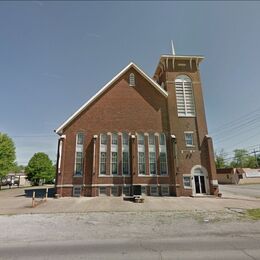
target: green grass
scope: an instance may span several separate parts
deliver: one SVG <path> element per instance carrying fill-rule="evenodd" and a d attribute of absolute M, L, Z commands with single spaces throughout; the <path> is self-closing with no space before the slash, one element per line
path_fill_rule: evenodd
<path fill-rule="evenodd" d="M 256 209 L 251 209 L 247 210 L 247 213 L 249 217 L 255 220 L 260 220 L 260 208 Z"/>

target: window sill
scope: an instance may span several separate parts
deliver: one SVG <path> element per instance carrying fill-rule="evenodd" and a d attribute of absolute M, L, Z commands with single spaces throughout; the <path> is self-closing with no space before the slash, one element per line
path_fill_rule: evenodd
<path fill-rule="evenodd" d="M 73 177 L 80 178 L 78 177 L 82 178 L 84 176 L 82 175 L 73 175 Z"/>
<path fill-rule="evenodd" d="M 179 118 L 196 118 L 196 115 L 186 115 L 188 116 L 182 115 L 178 115 Z"/>
<path fill-rule="evenodd" d="M 111 175 L 98 175 L 98 177 L 106 177 L 104 178 L 109 177 L 113 177 L 111 178 L 116 177 L 132 177 L 129 175 L 115 175 L 109 174 Z"/>
<path fill-rule="evenodd" d="M 193 189 L 191 188 L 193 187 L 184 186 L 184 189 L 189 190 Z"/>
<path fill-rule="evenodd" d="M 149 178 L 153 177 L 151 178 L 156 177 L 169 177 L 169 175 L 144 175 L 138 174 L 138 177 L 151 177 Z"/>

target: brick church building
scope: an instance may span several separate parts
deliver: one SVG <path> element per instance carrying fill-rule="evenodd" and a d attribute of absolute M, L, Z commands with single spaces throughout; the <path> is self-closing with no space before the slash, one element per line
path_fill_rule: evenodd
<path fill-rule="evenodd" d="M 218 195 L 218 186 L 214 158 L 212 139 L 208 136 L 199 68 L 203 56 L 192 56 L 162 55 L 152 78 L 150 77 L 134 63 L 130 63 L 60 126 L 55 131 L 59 135 L 56 182 L 56 193 L 62 196 L 114 196 L 131 195 L 133 185 L 141 185 L 141 191 L 143 195 L 154 196 L 187 196 Z"/>

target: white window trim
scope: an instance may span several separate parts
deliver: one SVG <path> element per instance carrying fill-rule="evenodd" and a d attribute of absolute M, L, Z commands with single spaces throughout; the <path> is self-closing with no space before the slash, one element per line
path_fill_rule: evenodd
<path fill-rule="evenodd" d="M 150 137 L 150 135 L 148 135 L 148 154 L 149 170 L 149 174 L 150 176 L 154 176 L 158 175 L 157 168 L 157 162 L 156 147 L 156 138 L 155 134 L 151 134 L 154 136 L 154 144 L 150 145 L 149 139 Z M 155 174 L 151 174 L 150 161 L 150 152 L 154 152 L 155 156 Z"/>
<path fill-rule="evenodd" d="M 155 157 L 155 174 L 153 174 L 151 173 L 150 160 L 150 147 L 149 150 L 148 155 L 149 159 L 148 157 L 149 163 L 149 176 L 157 176 L 158 174 L 157 175 L 157 170 L 156 155 L 156 151 L 154 151 Z M 153 152 L 152 150 L 151 152 Z"/>
<path fill-rule="evenodd" d="M 194 140 L 194 131 L 184 131 L 184 138 L 186 147 L 195 147 Z M 188 144 L 187 145 L 186 134 L 192 134 L 192 142 L 193 144 L 192 145 Z"/>
<path fill-rule="evenodd" d="M 101 174 L 101 152 L 106 152 L 106 159 L 105 168 L 107 168 L 107 144 L 106 145 L 102 144 L 101 143 L 101 135 L 106 134 L 104 135 L 108 135 L 106 133 L 102 133 L 100 134 L 99 147 L 99 176 L 102 177 L 106 176 L 106 172 L 105 174 Z M 108 139 L 108 136 L 107 137 Z M 106 170 L 107 172 L 107 169 Z"/>
<path fill-rule="evenodd" d="M 130 136 L 129 134 L 124 132 L 125 133 L 122 133 L 121 137 L 122 153 L 121 157 L 122 159 L 122 163 L 121 168 L 122 166 L 122 176 L 130 176 L 130 150 L 129 148 Z M 127 152 L 128 154 L 128 174 L 124 174 L 123 169 L 123 152 Z M 128 135 L 128 145 L 123 144 L 123 135 L 126 134 Z"/>
<path fill-rule="evenodd" d="M 81 197 L 82 187 L 81 185 L 73 185 L 73 197 Z M 79 196 L 76 196 L 75 193 L 75 189 L 77 189 L 80 188 L 80 191 Z"/>
<path fill-rule="evenodd" d="M 189 174 L 183 174 L 183 187 L 184 189 L 188 189 L 191 190 L 192 188 L 192 176 Z M 184 177 L 189 177 L 190 179 L 190 186 L 185 186 L 184 181 Z"/>
<path fill-rule="evenodd" d="M 137 145 L 138 161 L 138 176 L 146 176 L 146 161 L 145 146 L 145 137 L 144 133 L 137 133 Z M 139 170 L 139 162 L 140 164 L 139 152 L 143 152 L 144 154 L 144 174 L 140 173 Z M 139 145 L 138 142 L 139 136 L 140 134 L 143 135 L 144 139 L 144 143 L 143 145 Z"/>
<path fill-rule="evenodd" d="M 183 94 L 184 104 L 184 114 L 179 114 L 178 109 L 177 93 L 176 95 L 176 99 L 177 111 L 178 117 L 196 117 L 196 110 L 195 99 L 194 95 L 192 79 L 186 75 L 178 75 L 175 80 L 175 94 L 176 92 L 176 83 L 178 83 L 180 87 L 180 83 L 181 85 Z M 190 83 L 192 99 L 193 99 L 194 110 L 194 114 L 188 114 L 187 109 L 187 103 L 185 90 L 184 83 Z"/>
<path fill-rule="evenodd" d="M 118 153 L 118 135 L 117 133 L 113 133 L 111 134 L 110 143 L 111 150 L 110 153 L 110 175 L 113 176 L 118 176 L 119 174 L 119 167 L 118 156 L 119 158 Z M 112 152 L 116 152 L 117 154 L 117 174 L 113 174 L 112 171 Z M 116 146 L 115 144 L 112 144 L 113 134 L 116 134 L 117 136 L 117 142 Z"/>
<path fill-rule="evenodd" d="M 82 177 L 84 173 L 84 145 L 85 139 L 84 141 L 85 137 L 84 139 L 84 133 L 82 132 L 77 132 L 76 137 L 75 151 L 74 162 L 74 170 L 73 177 Z M 82 154 L 82 173 L 79 175 L 76 174 L 76 168 L 77 162 L 76 164 L 77 156 L 77 152 L 81 152 Z M 83 144 L 80 144 L 76 143 L 78 142 L 78 136 L 79 134 L 83 134 Z"/>
<path fill-rule="evenodd" d="M 118 155 L 118 151 L 111 151 L 110 162 L 110 176 L 118 176 L 119 174 L 119 170 Z M 113 152 L 116 152 L 117 154 L 117 173 L 115 174 L 113 174 L 112 169 L 113 160 L 112 155 Z"/>
<path fill-rule="evenodd" d="M 134 73 L 130 73 L 129 76 L 129 86 L 132 87 L 136 86 L 136 78 Z"/>
<path fill-rule="evenodd" d="M 166 154 L 166 174 L 161 174 L 161 165 L 160 168 L 160 176 L 168 176 L 168 165 L 167 150 L 167 142 L 166 135 L 163 133 L 162 132 L 159 136 L 159 161 L 160 159 L 160 154 L 161 152 Z M 164 136 L 165 144 L 163 145 L 160 144 L 160 135 L 163 134 Z"/>

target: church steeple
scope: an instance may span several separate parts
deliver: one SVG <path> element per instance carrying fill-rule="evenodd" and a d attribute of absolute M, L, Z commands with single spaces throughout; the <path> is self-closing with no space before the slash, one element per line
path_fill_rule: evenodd
<path fill-rule="evenodd" d="M 175 48 L 174 47 L 173 40 L 171 40 L 171 43 L 172 55 L 175 56 Z"/>

